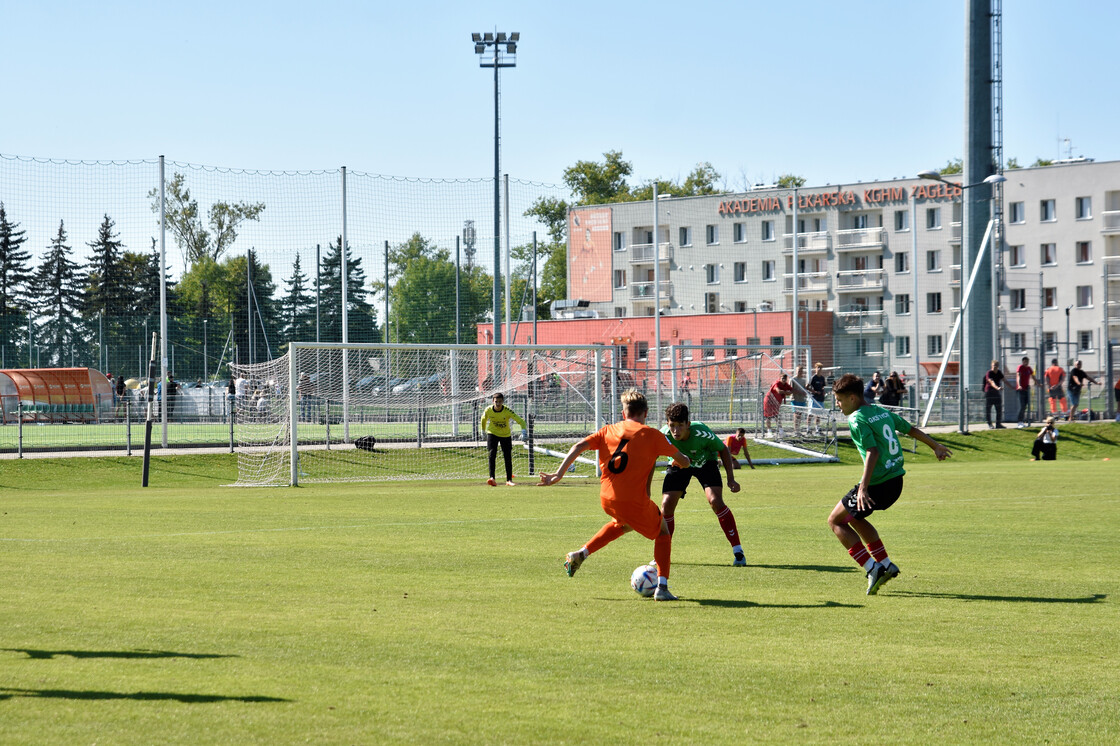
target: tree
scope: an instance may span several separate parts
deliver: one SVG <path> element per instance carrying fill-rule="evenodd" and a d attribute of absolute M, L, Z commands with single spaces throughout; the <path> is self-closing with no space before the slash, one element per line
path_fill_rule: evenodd
<path fill-rule="evenodd" d="M 598 204 L 622 201 L 628 201 L 626 197 L 630 190 L 625 178 L 632 174 L 632 164 L 623 160 L 621 151 L 606 151 L 602 163 L 591 161 L 580 161 L 565 170 L 563 180 L 577 198 L 575 204 L 583 205 Z"/>
<path fill-rule="evenodd" d="M 9 221 L 3 202 L 0 202 L 0 345 L 16 347 L 24 337 L 23 331 L 25 328 L 28 290 L 27 285 L 32 275 L 30 267 L 30 252 L 21 248 L 26 240 L 25 231 L 19 229 L 19 224 Z"/>
<path fill-rule="evenodd" d="M 777 185 L 782 188 L 798 188 L 804 186 L 806 183 L 806 179 L 801 176 L 790 174 L 784 174 L 778 178 Z"/>
<path fill-rule="evenodd" d="M 38 299 L 36 309 L 38 317 L 37 332 L 39 339 L 46 343 L 50 365 L 61 365 L 74 350 L 74 346 L 82 336 L 79 332 L 81 324 L 78 312 L 83 300 L 81 281 L 79 274 L 80 265 L 71 260 L 72 248 L 66 244 L 67 238 L 64 222 L 60 220 L 58 232 L 47 248 L 47 252 L 32 280 L 32 287 Z"/>
<path fill-rule="evenodd" d="M 949 160 L 945 166 L 940 169 L 940 175 L 946 175 L 959 174 L 963 173 L 963 160 L 959 158 Z"/>
<path fill-rule="evenodd" d="M 322 341 L 342 342 L 342 317 L 341 236 L 329 245 L 323 256 L 320 271 L 320 324 Z M 381 342 L 381 335 L 377 327 L 373 308 L 369 301 L 364 270 L 361 265 L 361 259 L 356 257 L 348 249 L 347 276 L 347 299 L 348 341 L 353 342 Z"/>
<path fill-rule="evenodd" d="M 1053 164 L 1053 160 L 1039 157 L 1032 163 L 1031 167 L 1042 167 L 1049 166 Z"/>
<path fill-rule="evenodd" d="M 224 285 L 230 292 L 227 303 L 234 331 L 234 343 L 238 346 L 240 362 L 260 362 L 270 359 L 278 354 L 279 336 L 278 309 L 273 296 L 276 289 L 268 265 L 261 264 L 254 249 L 250 249 L 245 256 L 229 257 L 220 264 L 224 278 Z M 250 349 L 249 323 L 252 325 L 252 344 Z M 251 291 L 249 281 L 251 277 Z"/>
<path fill-rule="evenodd" d="M 390 250 L 390 337 L 394 342 L 409 343 L 450 344 L 456 341 L 454 294 L 457 271 L 449 253 L 416 233 Z M 477 324 L 485 320 L 491 299 L 492 278 L 476 266 L 460 274 L 459 294 L 460 342 L 473 343 L 477 338 Z M 384 292 L 384 282 L 374 284 L 375 292 Z"/>
<path fill-rule="evenodd" d="M 166 224 L 179 246 L 187 267 L 206 255 L 217 262 L 235 241 L 239 225 L 247 220 L 257 221 L 265 208 L 264 203 L 232 202 L 221 201 L 213 203 L 210 208 L 206 225 L 201 218 L 198 202 L 191 195 L 182 173 L 175 173 L 171 181 L 166 183 Z M 160 211 L 159 190 L 154 188 L 148 195 L 152 200 L 152 210 L 158 215 Z"/>
<path fill-rule="evenodd" d="M 1017 159 L 1013 157 L 1008 159 L 1005 167 L 1007 171 L 1010 170 L 1018 169 L 1022 168 Z"/>
<path fill-rule="evenodd" d="M 121 254 L 123 243 L 116 239 L 120 236 L 112 231 L 116 224 L 106 213 L 99 228 L 97 238 L 87 244 L 91 250 L 91 258 L 89 263 L 83 305 L 83 311 L 87 318 L 102 312 L 106 317 L 118 314 L 128 307 L 129 297 L 128 279 L 126 276 Z"/>
<path fill-rule="evenodd" d="M 306 289 L 308 281 L 301 268 L 300 256 L 297 252 L 293 265 L 291 278 L 285 280 L 286 292 L 279 302 L 281 318 L 281 333 L 284 341 L 314 341 L 316 332 L 314 298 Z"/>

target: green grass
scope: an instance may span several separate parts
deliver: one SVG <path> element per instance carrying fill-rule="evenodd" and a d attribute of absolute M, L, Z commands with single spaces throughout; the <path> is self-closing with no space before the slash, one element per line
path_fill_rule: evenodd
<path fill-rule="evenodd" d="M 1063 427 L 1058 462 L 1027 462 L 1031 433 L 1012 431 L 937 436 L 956 450 L 955 460 L 937 465 L 926 452 L 908 457 L 907 488 L 898 506 L 874 519 L 903 574 L 875 597 L 864 596 L 865 579 L 827 529 L 824 518 L 859 475 L 850 446 L 840 449 L 845 464 L 767 467 L 741 474 L 743 492 L 728 496 L 747 548 L 749 568 L 730 568 L 730 551 L 715 519 L 694 490 L 679 507 L 671 585 L 683 601 L 663 605 L 637 597 L 628 587 L 629 572 L 652 557 L 651 542 L 629 534 L 589 559 L 574 579 L 565 577 L 560 562 L 603 524 L 595 485 L 583 479 L 545 490 L 440 482 L 261 489 L 226 488 L 236 472 L 233 456 L 153 458 L 151 488 L 139 489 L 139 458 L 0 461 L 0 630 L 0 739 L 6 744 L 81 743 L 609 743 L 894 742 L 1115 743 L 1120 737 L 1120 541 L 1118 427 Z"/>

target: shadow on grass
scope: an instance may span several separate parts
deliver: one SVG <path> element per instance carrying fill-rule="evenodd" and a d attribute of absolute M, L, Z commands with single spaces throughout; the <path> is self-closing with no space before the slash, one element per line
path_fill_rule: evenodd
<path fill-rule="evenodd" d="M 813 565 L 781 564 L 747 564 L 747 568 L 830 573 L 849 573 L 862 572 L 857 566 Z M 728 563 L 698 563 L 674 561 L 673 567 L 685 566 L 696 567 L 730 567 Z"/>
<path fill-rule="evenodd" d="M 16 697 L 61 699 L 81 701 L 106 700 L 170 701 L 192 704 L 228 702 L 266 703 L 291 702 L 287 699 L 263 696 L 235 696 L 175 693 L 167 692 L 120 692 L 77 690 L 0 688 L 0 700 L 11 699 Z"/>
<path fill-rule="evenodd" d="M 792 609 L 817 609 L 840 608 L 863 608 L 863 604 L 850 604 L 831 601 L 827 601 L 815 604 L 796 604 L 760 603 L 747 600 L 715 599 L 686 599 L 682 601 L 691 601 L 701 606 L 710 606 L 722 608 L 769 608 Z"/>
<path fill-rule="evenodd" d="M 49 650 L 14 648 L 1 649 L 6 652 L 24 653 L 31 659 L 51 659 L 64 656 L 80 659 L 106 658 L 115 659 L 155 659 L 176 658 L 199 659 L 215 659 L 240 657 L 233 655 L 184 653 L 169 651 L 143 650 L 123 651 Z"/>
<path fill-rule="evenodd" d="M 967 594 L 937 592 L 893 591 L 888 595 L 899 596 L 970 601 L 985 601 L 1031 603 L 1089 604 L 1100 602 L 1107 598 L 1107 594 L 1093 594 L 1089 596 L 1064 598 L 1054 597 L 1010 596 Z"/>

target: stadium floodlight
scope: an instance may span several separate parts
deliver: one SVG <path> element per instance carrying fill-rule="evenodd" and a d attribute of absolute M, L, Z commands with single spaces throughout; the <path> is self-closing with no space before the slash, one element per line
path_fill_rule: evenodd
<path fill-rule="evenodd" d="M 501 239 L 500 206 L 500 120 L 499 97 L 499 69 L 506 67 L 516 67 L 517 42 L 520 36 L 519 32 L 513 32 L 508 35 L 504 32 L 487 32 L 482 35 L 482 42 L 478 41 L 478 33 L 472 33 L 475 51 L 479 56 L 480 67 L 494 69 L 494 207 L 493 211 L 494 233 L 493 311 L 494 344 L 500 344 L 502 340 L 500 298 Z M 496 367 L 495 373 L 501 369 Z"/>
<path fill-rule="evenodd" d="M 472 33 L 472 41 L 476 43 L 480 42 L 482 41 L 482 37 L 480 33 Z"/>

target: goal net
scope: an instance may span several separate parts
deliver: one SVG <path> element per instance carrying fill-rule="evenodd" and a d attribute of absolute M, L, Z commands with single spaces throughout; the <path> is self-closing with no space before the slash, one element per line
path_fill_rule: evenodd
<path fill-rule="evenodd" d="M 835 460 L 837 451 L 837 410 L 832 409 L 830 396 L 822 404 L 813 399 L 808 389 L 811 375 L 806 362 L 799 373 L 792 346 L 732 345 L 707 345 L 673 345 L 668 357 L 675 363 L 672 369 L 672 398 L 688 404 L 691 420 L 720 425 L 730 432 L 742 427 L 753 440 L 789 453 L 784 457 L 753 459 L 755 463 L 776 463 Z M 792 389 L 777 397 L 774 387 L 784 374 Z M 806 361 L 812 359 L 811 348 L 799 347 L 798 359 Z"/>
<path fill-rule="evenodd" d="M 486 435 L 480 428 L 482 414 L 499 391 L 505 398 L 505 405 L 527 422 L 524 430 L 512 422 L 514 479 L 531 480 L 537 472 L 557 469 L 572 443 L 598 428 L 613 414 L 607 397 L 617 398 L 616 377 L 610 375 L 611 348 L 600 346 L 421 345 L 292 343 L 285 356 L 265 363 L 233 366 L 235 375 L 247 380 L 235 404 L 235 438 L 238 445 L 238 485 L 255 486 L 332 482 L 425 479 L 467 479 L 484 481 L 489 474 Z M 568 476 L 594 476 L 596 467 L 591 454 L 584 454 Z M 495 472 L 499 481 L 506 481 L 503 457 L 499 448 Z"/>

